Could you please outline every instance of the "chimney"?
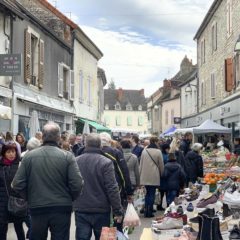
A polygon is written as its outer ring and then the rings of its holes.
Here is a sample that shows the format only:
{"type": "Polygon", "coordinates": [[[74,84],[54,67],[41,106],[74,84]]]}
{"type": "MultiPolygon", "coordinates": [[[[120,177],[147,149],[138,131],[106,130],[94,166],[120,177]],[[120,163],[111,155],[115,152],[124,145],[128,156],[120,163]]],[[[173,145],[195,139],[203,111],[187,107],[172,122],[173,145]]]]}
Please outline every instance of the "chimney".
{"type": "Polygon", "coordinates": [[[123,89],[121,88],[120,87],[117,91],[117,97],[118,101],[122,101],[123,95],[123,89]]]}
{"type": "Polygon", "coordinates": [[[165,79],[163,82],[163,86],[164,88],[171,87],[171,82],[169,80],[165,79]]]}
{"type": "Polygon", "coordinates": [[[140,91],[140,95],[144,96],[144,89],[141,89],[140,91]]]}

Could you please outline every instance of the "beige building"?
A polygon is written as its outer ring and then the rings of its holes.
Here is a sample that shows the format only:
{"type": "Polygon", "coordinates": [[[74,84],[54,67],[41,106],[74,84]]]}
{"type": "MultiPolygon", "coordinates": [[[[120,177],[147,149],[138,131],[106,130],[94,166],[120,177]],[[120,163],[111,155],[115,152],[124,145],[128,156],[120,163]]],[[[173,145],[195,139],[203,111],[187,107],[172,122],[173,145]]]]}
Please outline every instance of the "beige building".
{"type": "Polygon", "coordinates": [[[104,117],[105,126],[115,131],[121,131],[139,133],[147,133],[148,129],[147,125],[148,123],[147,116],[147,112],[146,99],[144,95],[144,90],[127,90],[119,88],[118,90],[106,89],[104,91],[104,117]]]}
{"type": "Polygon", "coordinates": [[[191,118],[188,119],[188,126],[194,126],[200,124],[207,119],[211,119],[225,126],[232,128],[236,136],[239,136],[240,123],[240,112],[239,108],[240,100],[240,53],[234,51],[237,41],[240,41],[239,37],[240,33],[240,0],[215,0],[209,10],[198,30],[194,38],[197,42],[197,58],[199,73],[198,71],[199,109],[199,113],[191,118]]]}
{"type": "Polygon", "coordinates": [[[162,132],[164,132],[173,126],[174,126],[178,128],[181,126],[179,124],[175,124],[174,122],[174,118],[177,117],[179,118],[180,116],[180,95],[179,91],[175,90],[174,92],[174,90],[170,92],[171,96],[166,100],[162,102],[162,132]]]}
{"type": "Polygon", "coordinates": [[[98,71],[98,61],[103,55],[102,53],[96,46],[84,33],[79,27],[78,29],[74,30],[75,35],[74,44],[74,77],[75,81],[74,96],[74,105],[76,112],[76,117],[87,119],[98,122],[101,121],[100,117],[99,108],[99,94],[95,94],[100,92],[99,88],[103,89],[103,85],[99,84],[98,71]]]}

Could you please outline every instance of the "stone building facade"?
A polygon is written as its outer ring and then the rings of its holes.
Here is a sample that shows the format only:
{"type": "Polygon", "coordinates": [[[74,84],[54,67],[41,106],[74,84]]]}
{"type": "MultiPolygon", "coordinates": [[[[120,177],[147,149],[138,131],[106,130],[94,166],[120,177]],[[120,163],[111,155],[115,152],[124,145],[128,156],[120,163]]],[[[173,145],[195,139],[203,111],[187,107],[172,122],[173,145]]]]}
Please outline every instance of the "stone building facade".
{"type": "Polygon", "coordinates": [[[234,50],[235,46],[240,34],[240,0],[215,0],[209,10],[198,30],[194,38],[197,42],[198,81],[199,99],[198,97],[199,107],[199,113],[194,116],[188,118],[186,123],[183,127],[197,126],[207,119],[211,119],[227,127],[232,128],[233,136],[239,136],[240,123],[240,110],[236,108],[240,100],[240,60],[239,53],[235,53],[234,50]]]}

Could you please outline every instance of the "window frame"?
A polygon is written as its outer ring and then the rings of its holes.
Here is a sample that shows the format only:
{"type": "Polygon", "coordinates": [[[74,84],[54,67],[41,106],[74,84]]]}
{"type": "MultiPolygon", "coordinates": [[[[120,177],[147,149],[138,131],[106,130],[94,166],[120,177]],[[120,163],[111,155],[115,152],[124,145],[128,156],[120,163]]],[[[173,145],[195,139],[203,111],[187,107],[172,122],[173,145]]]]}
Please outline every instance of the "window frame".
{"type": "Polygon", "coordinates": [[[210,93],[211,99],[215,99],[216,97],[216,73],[214,72],[212,72],[210,78],[210,93]]]}

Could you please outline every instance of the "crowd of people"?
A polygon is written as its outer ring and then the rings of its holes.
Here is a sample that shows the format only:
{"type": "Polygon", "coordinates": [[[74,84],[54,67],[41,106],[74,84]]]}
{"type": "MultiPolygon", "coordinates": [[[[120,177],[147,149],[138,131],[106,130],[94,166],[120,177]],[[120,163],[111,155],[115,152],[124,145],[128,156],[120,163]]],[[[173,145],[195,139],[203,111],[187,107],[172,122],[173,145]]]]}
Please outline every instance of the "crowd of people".
{"type": "MultiPolygon", "coordinates": [[[[46,240],[50,229],[52,240],[69,239],[72,210],[75,214],[76,234],[76,240],[90,240],[93,231],[96,239],[100,239],[102,226],[110,226],[111,220],[119,231],[123,231],[123,219],[128,203],[133,203],[134,193],[137,189],[144,187],[145,191],[145,205],[141,211],[147,219],[154,216],[154,207],[156,191],[158,189],[161,196],[157,209],[164,210],[162,203],[165,195],[168,206],[178,196],[182,189],[190,183],[195,183],[198,179],[203,177],[203,160],[201,156],[203,145],[199,143],[192,144],[192,133],[186,133],[182,139],[175,137],[170,140],[164,140],[154,136],[141,142],[136,135],[126,137],[119,142],[112,140],[111,135],[105,132],[99,134],[95,133],[79,135],[71,134],[65,131],[61,133],[58,125],[50,121],[44,127],[42,132],[37,132],[35,136],[26,141],[22,133],[18,133],[15,138],[10,132],[0,135],[0,149],[1,153],[0,168],[0,240],[7,240],[8,223],[13,223],[18,240],[23,240],[27,238],[33,240],[46,240]],[[9,201],[11,197],[23,199],[27,202],[27,210],[25,215],[18,215],[9,210],[9,201]],[[29,229],[26,235],[23,226],[24,222],[29,229]]],[[[239,151],[240,142],[236,140],[235,149],[239,151]]]]}

